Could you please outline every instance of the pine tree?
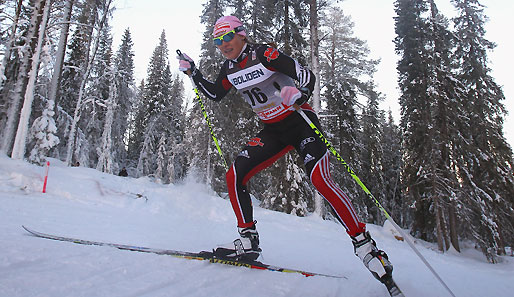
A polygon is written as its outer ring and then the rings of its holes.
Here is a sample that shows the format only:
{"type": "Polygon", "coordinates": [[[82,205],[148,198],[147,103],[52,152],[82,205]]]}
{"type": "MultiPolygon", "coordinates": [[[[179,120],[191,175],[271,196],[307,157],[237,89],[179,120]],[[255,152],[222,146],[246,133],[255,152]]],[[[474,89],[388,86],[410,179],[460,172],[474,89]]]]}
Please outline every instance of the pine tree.
{"type": "MultiPolygon", "coordinates": [[[[369,189],[379,201],[386,201],[386,192],[384,191],[385,183],[385,178],[382,170],[384,166],[383,161],[384,157],[384,153],[381,141],[383,137],[383,125],[384,120],[383,111],[379,110],[380,96],[374,92],[368,95],[368,101],[361,118],[362,134],[358,137],[361,139],[362,147],[360,161],[362,165],[361,179],[365,181],[369,189]]],[[[381,225],[384,221],[383,215],[370,198],[363,201],[367,208],[368,218],[362,218],[369,222],[381,225]]]]}
{"type": "Polygon", "coordinates": [[[143,132],[144,139],[142,148],[139,153],[138,170],[139,175],[159,174],[158,179],[174,181],[184,177],[186,171],[182,145],[184,138],[183,94],[183,84],[177,77],[174,81],[170,69],[166,38],[164,30],[151,58],[148,69],[148,75],[142,96],[141,114],[135,118],[141,121],[141,127],[137,127],[143,132]],[[152,150],[157,149],[161,152],[156,157],[152,150]],[[166,167],[173,172],[165,171],[166,167]],[[166,141],[162,142],[163,136],[166,141]],[[173,166],[168,166],[171,162],[173,166]]]}
{"type": "MultiPolygon", "coordinates": [[[[96,152],[98,156],[97,170],[99,170],[108,173],[113,173],[116,168],[114,168],[114,158],[116,157],[113,150],[113,130],[114,116],[117,110],[117,86],[115,78],[116,69],[110,66],[106,74],[106,75],[110,80],[107,97],[105,100],[106,109],[105,114],[105,118],[103,122],[103,131],[96,152]]],[[[98,135],[95,135],[95,140],[99,138],[98,135]]]]}
{"type": "MultiPolygon", "coordinates": [[[[81,133],[86,137],[80,138],[76,137],[77,132],[80,132],[79,127],[90,124],[89,122],[84,123],[84,119],[81,123],[81,115],[84,104],[88,103],[87,92],[86,88],[90,78],[91,73],[102,38],[102,34],[107,24],[107,20],[110,13],[110,6],[113,0],[105,0],[94,3],[92,7],[94,18],[92,18],[99,21],[93,23],[98,25],[94,27],[96,32],[91,49],[91,56],[89,56],[89,46],[88,49],[88,57],[85,69],[82,69],[80,80],[80,87],[74,91],[79,93],[77,98],[67,142],[66,155],[66,163],[71,164],[73,157],[77,158],[77,154],[81,156],[81,163],[88,165],[91,154],[85,154],[85,151],[92,152],[90,145],[84,138],[88,140],[88,134],[83,132],[81,133]],[[79,140],[82,141],[80,145],[84,151],[81,152],[77,150],[77,144],[75,143],[79,140]],[[98,12],[99,16],[96,15],[98,12]]],[[[86,11],[90,10],[86,5],[86,11]]]]}
{"type": "Polygon", "coordinates": [[[466,141],[463,145],[462,154],[458,160],[459,177],[462,181],[464,190],[463,204],[465,212],[460,214],[465,222],[466,235],[478,242],[484,253],[491,262],[497,262],[495,254],[504,254],[504,246],[514,244],[514,225],[512,221],[514,214],[514,193],[513,160],[512,149],[507,143],[503,134],[503,119],[505,115],[505,108],[502,102],[505,98],[502,90],[490,74],[490,70],[488,66],[487,51],[493,49],[495,45],[484,37],[485,33],[484,26],[486,19],[483,10],[483,6],[476,0],[451,0],[458,12],[458,16],[454,20],[458,40],[454,58],[459,64],[459,80],[464,84],[465,100],[464,110],[468,120],[467,126],[461,132],[464,136],[466,141]]]}
{"type": "Polygon", "coordinates": [[[105,24],[101,32],[98,48],[91,72],[91,77],[87,89],[87,97],[90,98],[85,105],[83,109],[84,113],[90,116],[82,119],[88,123],[83,123],[86,132],[89,145],[97,149],[92,150],[88,159],[91,165],[96,164],[97,169],[105,172],[112,173],[116,168],[112,168],[112,127],[114,120],[114,114],[117,113],[117,87],[115,81],[116,70],[113,65],[112,48],[112,38],[109,25],[105,24]],[[111,161],[109,166],[105,163],[108,159],[111,161]]]}
{"type": "Polygon", "coordinates": [[[456,116],[462,108],[463,97],[462,92],[462,85],[454,75],[453,65],[451,58],[454,36],[448,29],[449,25],[447,19],[439,13],[434,1],[430,0],[428,23],[430,43],[429,68],[429,76],[427,94],[432,101],[430,139],[432,139],[431,166],[431,190],[435,219],[435,230],[439,250],[448,250],[451,244],[458,252],[460,249],[458,243],[455,207],[456,200],[460,190],[458,178],[452,164],[453,154],[456,150],[456,143],[462,142],[461,135],[456,127],[461,126],[462,118],[456,116]]]}
{"type": "Polygon", "coordinates": [[[396,51],[400,58],[397,67],[399,78],[399,85],[401,92],[400,102],[402,118],[400,123],[403,134],[404,161],[403,178],[405,185],[406,197],[414,206],[414,214],[411,233],[425,240],[434,241],[435,237],[434,231],[436,223],[432,212],[431,178],[432,139],[429,138],[433,124],[431,116],[433,101],[428,96],[429,81],[430,77],[428,67],[433,64],[429,63],[430,47],[429,25],[423,16],[428,12],[427,3],[422,0],[399,0],[394,3],[397,16],[395,18],[395,31],[397,35],[395,42],[396,51]]]}
{"type": "MultiPolygon", "coordinates": [[[[323,111],[321,116],[327,137],[345,160],[350,164],[354,171],[360,175],[364,171],[361,161],[362,148],[361,133],[361,122],[359,118],[359,96],[370,97],[377,101],[376,94],[373,89],[374,85],[370,78],[375,70],[375,66],[378,62],[367,57],[369,50],[365,42],[353,36],[353,25],[350,18],[344,14],[340,8],[332,8],[328,13],[323,23],[323,32],[326,37],[321,44],[320,52],[321,58],[321,85],[324,91],[322,96],[326,103],[326,111],[323,111]],[[365,81],[366,77],[370,81],[365,81]]],[[[363,194],[362,190],[347,174],[345,169],[335,163],[334,167],[342,170],[333,170],[333,178],[351,198],[357,211],[363,218],[368,219],[369,213],[368,208],[373,207],[371,201],[363,194]]]]}
{"type": "Polygon", "coordinates": [[[57,135],[57,130],[54,118],[54,101],[48,99],[47,105],[41,116],[34,120],[32,124],[31,131],[31,138],[35,139],[36,143],[31,151],[28,159],[32,162],[39,165],[43,165],[45,161],[45,157],[47,157],[50,150],[58,144],[60,140],[57,135]]]}
{"type": "Polygon", "coordinates": [[[137,164],[142,147],[145,127],[146,123],[147,123],[145,114],[146,110],[146,102],[144,101],[145,95],[145,83],[143,79],[138,87],[135,97],[135,101],[132,103],[129,116],[130,120],[129,130],[128,135],[128,158],[132,163],[137,164]]]}
{"type": "Polygon", "coordinates": [[[384,200],[382,200],[382,204],[399,225],[403,227],[407,227],[407,222],[410,221],[408,216],[409,210],[404,200],[402,192],[401,174],[402,164],[401,132],[399,128],[395,123],[391,111],[389,111],[387,120],[383,119],[384,120],[381,125],[383,127],[380,141],[382,149],[382,156],[381,165],[382,163],[383,188],[379,190],[384,193],[384,200]]]}
{"type": "Polygon", "coordinates": [[[128,147],[130,139],[129,125],[130,121],[130,114],[131,108],[137,99],[135,90],[134,71],[134,57],[133,42],[131,36],[130,30],[126,29],[122,38],[122,42],[116,54],[115,61],[116,77],[115,77],[118,96],[116,100],[117,104],[117,111],[114,116],[114,123],[112,135],[115,153],[119,162],[126,166],[128,162],[128,147]]]}

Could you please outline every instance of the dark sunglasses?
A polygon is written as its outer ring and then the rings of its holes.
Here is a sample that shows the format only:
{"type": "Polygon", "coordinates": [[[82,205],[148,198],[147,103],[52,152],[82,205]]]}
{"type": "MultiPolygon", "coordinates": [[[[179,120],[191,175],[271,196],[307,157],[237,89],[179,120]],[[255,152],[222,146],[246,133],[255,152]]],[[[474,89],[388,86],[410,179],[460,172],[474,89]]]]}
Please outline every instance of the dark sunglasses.
{"type": "Polygon", "coordinates": [[[236,33],[244,30],[245,29],[241,26],[240,26],[218,37],[213,38],[213,41],[216,46],[221,46],[223,42],[230,42],[234,37],[236,33]]]}

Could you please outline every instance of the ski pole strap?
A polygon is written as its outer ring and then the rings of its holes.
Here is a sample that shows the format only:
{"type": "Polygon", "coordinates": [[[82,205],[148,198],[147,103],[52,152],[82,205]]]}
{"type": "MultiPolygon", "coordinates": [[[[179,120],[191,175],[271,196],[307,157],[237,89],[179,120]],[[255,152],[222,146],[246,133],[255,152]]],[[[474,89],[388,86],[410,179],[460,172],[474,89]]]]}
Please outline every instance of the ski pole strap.
{"type": "Polygon", "coordinates": [[[321,132],[307,116],[300,107],[299,105],[293,104],[294,109],[300,114],[309,125],[325,144],[327,148],[337,159],[346,169],[347,171],[359,185],[364,191],[370,199],[372,199],[375,204],[382,212],[387,219],[391,222],[394,227],[401,235],[406,241],[416,254],[432,273],[436,278],[451,295],[451,296],[455,297],[455,295],[452,291],[426,259],[419,251],[415,246],[414,243],[403,231],[396,223],[393,219],[385,209],[364,184],[349,165],[339,154],[331,144],[321,132]]]}
{"type": "MultiPolygon", "coordinates": [[[[214,142],[218,152],[223,162],[224,167],[227,172],[229,169],[225,158],[223,154],[218,141],[214,133],[213,126],[207,113],[202,99],[201,98],[195,83],[191,75],[191,71],[188,71],[187,74],[189,77],[191,81],[196,98],[198,101],[200,105],[202,113],[206,121],[210,131],[211,136],[214,142]]],[[[178,56],[182,58],[184,56],[183,55],[180,50],[177,49],[176,52],[178,56]]]]}

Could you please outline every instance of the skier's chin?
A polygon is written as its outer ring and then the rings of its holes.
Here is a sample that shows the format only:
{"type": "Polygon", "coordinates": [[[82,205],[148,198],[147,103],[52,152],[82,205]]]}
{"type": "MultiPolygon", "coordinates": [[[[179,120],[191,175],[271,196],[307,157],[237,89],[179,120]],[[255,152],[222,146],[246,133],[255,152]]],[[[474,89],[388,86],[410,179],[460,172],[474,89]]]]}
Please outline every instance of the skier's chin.
{"type": "Polygon", "coordinates": [[[223,51],[223,55],[228,59],[234,59],[238,57],[234,57],[235,52],[234,49],[228,49],[223,51]]]}

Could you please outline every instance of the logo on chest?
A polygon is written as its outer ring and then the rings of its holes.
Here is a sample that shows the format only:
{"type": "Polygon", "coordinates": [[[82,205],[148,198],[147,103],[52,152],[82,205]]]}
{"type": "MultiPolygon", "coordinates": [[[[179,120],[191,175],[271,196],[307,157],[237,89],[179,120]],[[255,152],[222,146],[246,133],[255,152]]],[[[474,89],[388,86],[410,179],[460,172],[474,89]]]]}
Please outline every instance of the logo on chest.
{"type": "Polygon", "coordinates": [[[232,84],[235,86],[257,79],[265,75],[264,71],[261,69],[257,69],[250,72],[247,72],[240,75],[231,79],[232,80],[232,84]]]}
{"type": "Polygon", "coordinates": [[[256,85],[260,83],[270,77],[274,73],[266,68],[261,64],[259,63],[246,68],[240,69],[228,74],[227,73],[227,77],[234,87],[240,90],[249,87],[256,85]]]}

